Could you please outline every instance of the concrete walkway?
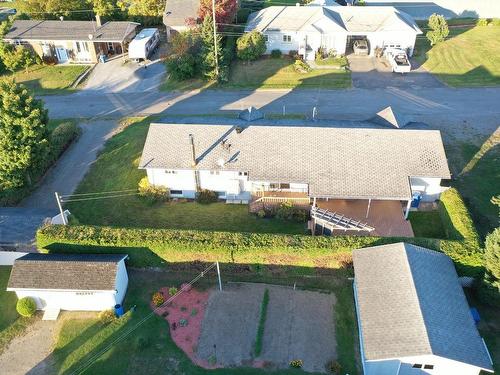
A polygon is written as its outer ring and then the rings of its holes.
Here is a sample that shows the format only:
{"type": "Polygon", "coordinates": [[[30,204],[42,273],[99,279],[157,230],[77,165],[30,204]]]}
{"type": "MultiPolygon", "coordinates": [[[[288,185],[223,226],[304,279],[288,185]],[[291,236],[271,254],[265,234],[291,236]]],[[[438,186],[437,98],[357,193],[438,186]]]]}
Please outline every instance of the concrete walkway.
{"type": "Polygon", "coordinates": [[[51,370],[48,363],[44,361],[51,352],[53,345],[53,339],[56,328],[56,321],[47,321],[37,320],[29,329],[26,334],[13,340],[7,349],[0,357],[0,373],[3,375],[23,375],[28,373],[32,375],[41,375],[50,374],[51,370]]]}

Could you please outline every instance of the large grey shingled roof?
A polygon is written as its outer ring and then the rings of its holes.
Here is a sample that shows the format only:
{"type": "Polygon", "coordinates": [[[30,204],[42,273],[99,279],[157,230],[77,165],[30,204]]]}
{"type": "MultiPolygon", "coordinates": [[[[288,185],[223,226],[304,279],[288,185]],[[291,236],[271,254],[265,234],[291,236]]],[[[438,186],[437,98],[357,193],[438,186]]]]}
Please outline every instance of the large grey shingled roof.
{"type": "Polygon", "coordinates": [[[192,169],[189,134],[193,134],[198,162],[197,168],[201,170],[218,170],[221,159],[225,162],[224,170],[248,171],[250,181],[309,183],[309,196],[349,199],[385,199],[404,200],[412,198],[408,178],[412,176],[446,178],[450,176],[440,131],[428,130],[375,129],[284,126],[249,126],[239,134],[234,126],[218,125],[151,124],[140,161],[139,168],[192,169]],[[228,149],[222,145],[223,141],[232,146],[228,149]]]}
{"type": "Polygon", "coordinates": [[[139,24],[134,22],[118,21],[107,22],[101,26],[97,26],[95,22],[89,21],[71,21],[49,20],[15,20],[12,25],[9,31],[3,38],[7,40],[42,40],[53,41],[58,40],[81,41],[89,41],[89,35],[92,35],[92,40],[99,42],[122,42],[130,33],[134,31],[139,24]]]}
{"type": "Polygon", "coordinates": [[[304,31],[329,32],[333,31],[356,32],[366,32],[409,31],[418,34],[422,33],[415,21],[407,14],[389,6],[352,7],[348,6],[323,7],[315,6],[271,6],[253,13],[249,17],[245,31],[257,30],[261,32],[270,31],[304,31]]]}
{"type": "Polygon", "coordinates": [[[7,289],[52,290],[91,290],[96,291],[116,289],[116,276],[119,262],[128,256],[123,254],[46,254],[30,253],[16,260],[13,265],[7,289]]]}
{"type": "Polygon", "coordinates": [[[488,354],[474,323],[469,307],[451,259],[442,253],[405,243],[392,244],[356,250],[353,253],[358,312],[365,359],[374,360],[408,357],[424,355],[435,355],[479,367],[488,370],[492,369],[488,354]]]}

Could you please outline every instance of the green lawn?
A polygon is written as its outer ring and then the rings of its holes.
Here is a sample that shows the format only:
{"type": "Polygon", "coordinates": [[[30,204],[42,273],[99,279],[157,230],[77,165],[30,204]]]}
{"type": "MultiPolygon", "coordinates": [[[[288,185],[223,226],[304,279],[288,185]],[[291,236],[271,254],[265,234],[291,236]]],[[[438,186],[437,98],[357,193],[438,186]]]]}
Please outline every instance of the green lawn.
{"type": "Polygon", "coordinates": [[[500,84],[500,26],[477,26],[473,28],[450,28],[450,36],[446,41],[431,48],[426,38],[417,38],[417,59],[423,63],[424,67],[448,85],[456,87],[477,86],[494,86],[500,84]]]}
{"type": "Polygon", "coordinates": [[[321,69],[313,70],[308,73],[299,73],[294,70],[293,65],[294,61],[285,57],[279,59],[265,58],[249,63],[237,62],[232,65],[229,82],[221,86],[226,88],[267,89],[280,89],[313,88],[336,89],[350,87],[351,83],[350,71],[335,69],[321,69]]]}
{"type": "Polygon", "coordinates": [[[67,65],[63,66],[55,65],[37,65],[29,68],[27,73],[24,69],[11,74],[6,75],[14,78],[17,83],[21,83],[25,85],[29,88],[34,91],[35,95],[59,94],[68,91],[74,90],[71,86],[75,81],[85,70],[89,69],[89,65],[67,65]]]}
{"type": "MultiPolygon", "coordinates": [[[[169,202],[150,206],[138,196],[129,196],[120,198],[93,200],[69,203],[68,207],[81,224],[121,226],[126,227],[139,227],[211,230],[280,233],[305,233],[305,224],[289,222],[276,219],[262,219],[248,213],[248,207],[244,205],[228,205],[224,203],[216,203],[204,205],[193,202],[169,202]]],[[[138,119],[125,129],[110,140],[78,188],[76,193],[115,191],[130,189],[136,189],[139,181],[145,175],[145,171],[137,169],[138,164],[151,118],[147,118],[142,120],[138,119]]]]}
{"type": "Polygon", "coordinates": [[[27,328],[36,318],[23,318],[18,316],[16,309],[17,298],[14,292],[7,292],[6,289],[10,274],[11,266],[0,266],[0,354],[4,351],[12,339],[24,333],[27,328]]]}
{"type": "MultiPolygon", "coordinates": [[[[136,330],[127,335],[123,340],[111,346],[109,351],[99,357],[93,357],[150,313],[149,303],[152,293],[160,287],[168,285],[179,285],[195,276],[192,270],[174,270],[167,272],[130,271],[130,281],[125,303],[126,311],[136,304],[136,310],[132,313],[128,313],[121,319],[104,327],[97,319],[69,319],[64,322],[57,339],[52,357],[55,367],[51,373],[59,374],[77,371],[88,363],[93,363],[83,374],[118,374],[131,373],[200,375],[204,374],[225,375],[245,375],[256,374],[290,375],[297,374],[296,370],[267,371],[250,368],[205,370],[192,364],[188,357],[176,346],[170,338],[166,321],[154,315],[136,330]]],[[[333,291],[337,296],[336,313],[337,334],[339,361],[345,371],[352,375],[358,374],[359,363],[356,359],[358,355],[358,345],[351,283],[346,279],[351,273],[345,270],[331,270],[329,274],[304,277],[296,270],[260,268],[254,272],[243,272],[237,269],[229,270],[223,264],[224,281],[248,281],[290,285],[296,281],[298,287],[333,291]]],[[[212,287],[216,285],[215,273],[200,280],[199,287],[212,287]]]]}
{"type": "Polygon", "coordinates": [[[409,219],[411,223],[414,234],[417,237],[436,238],[445,240],[446,236],[439,212],[437,211],[417,211],[415,212],[410,212],[409,219]]]}

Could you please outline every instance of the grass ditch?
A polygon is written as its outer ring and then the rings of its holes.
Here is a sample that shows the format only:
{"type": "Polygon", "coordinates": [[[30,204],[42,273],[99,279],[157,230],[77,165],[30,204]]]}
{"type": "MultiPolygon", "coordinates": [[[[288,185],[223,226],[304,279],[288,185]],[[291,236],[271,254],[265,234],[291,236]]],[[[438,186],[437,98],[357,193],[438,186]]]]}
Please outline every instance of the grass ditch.
{"type": "Polygon", "coordinates": [[[261,305],[259,322],[257,332],[256,339],[254,347],[254,356],[259,357],[262,351],[263,337],[265,329],[265,325],[267,314],[267,310],[269,302],[269,290],[266,288],[264,292],[262,301],[261,305]]]}

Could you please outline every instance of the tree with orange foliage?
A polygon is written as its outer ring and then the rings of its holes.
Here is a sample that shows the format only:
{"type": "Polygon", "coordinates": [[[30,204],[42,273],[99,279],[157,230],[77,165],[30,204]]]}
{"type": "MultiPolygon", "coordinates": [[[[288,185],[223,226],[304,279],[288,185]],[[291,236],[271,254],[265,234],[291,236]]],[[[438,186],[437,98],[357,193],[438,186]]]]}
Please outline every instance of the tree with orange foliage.
{"type": "MultiPolygon", "coordinates": [[[[238,0],[215,0],[215,13],[216,23],[218,23],[220,28],[221,24],[229,24],[233,22],[235,18],[238,8],[238,0]]],[[[202,22],[206,16],[212,17],[212,0],[200,0],[200,4],[198,12],[198,16],[202,22]]]]}

